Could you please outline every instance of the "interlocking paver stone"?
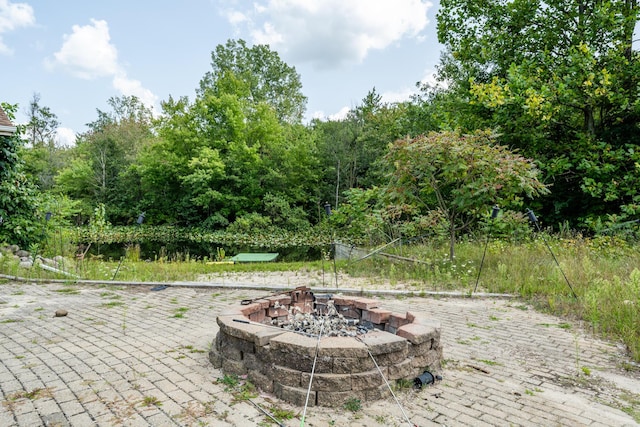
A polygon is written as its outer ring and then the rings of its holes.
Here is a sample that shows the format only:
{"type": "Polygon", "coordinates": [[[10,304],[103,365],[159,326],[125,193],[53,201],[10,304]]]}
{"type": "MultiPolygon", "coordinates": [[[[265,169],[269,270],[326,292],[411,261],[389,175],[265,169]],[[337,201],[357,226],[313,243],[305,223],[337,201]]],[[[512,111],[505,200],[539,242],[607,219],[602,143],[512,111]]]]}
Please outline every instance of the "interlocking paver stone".
{"type": "MultiPolygon", "coordinates": [[[[208,349],[218,330],[216,316],[243,299],[263,297],[266,291],[229,288],[172,286],[160,292],[152,292],[149,285],[137,287],[78,285],[79,294],[55,292],[66,285],[11,282],[0,285],[0,362],[0,425],[10,427],[40,426],[52,421],[71,426],[256,426],[269,421],[251,402],[238,402],[219,380],[225,375],[208,361],[208,349]],[[69,312],[68,316],[54,319],[53,312],[61,307],[69,312]],[[174,317],[179,307],[187,308],[182,317],[174,317]],[[158,398],[158,406],[148,399],[158,398]],[[105,303],[116,300],[120,305],[105,303]]],[[[363,403],[363,409],[356,414],[341,408],[308,407],[305,421],[308,426],[406,426],[405,412],[412,423],[423,427],[440,425],[453,426],[503,425],[524,426],[631,426],[639,424],[629,414],[640,399],[639,373],[621,371],[621,363],[629,361],[616,345],[596,338],[577,324],[566,327],[567,321],[534,311],[518,300],[444,297],[437,299],[410,297],[399,299],[385,297],[380,306],[395,313],[415,312],[440,321],[442,328],[441,341],[444,349],[443,380],[419,390],[396,390],[400,406],[392,398],[363,403]],[[582,368],[587,366],[591,373],[588,377],[582,368]]],[[[280,401],[264,392],[252,400],[268,410],[272,405],[301,414],[302,409],[280,401]]],[[[299,425],[299,419],[283,421],[285,426],[299,425]]]]}

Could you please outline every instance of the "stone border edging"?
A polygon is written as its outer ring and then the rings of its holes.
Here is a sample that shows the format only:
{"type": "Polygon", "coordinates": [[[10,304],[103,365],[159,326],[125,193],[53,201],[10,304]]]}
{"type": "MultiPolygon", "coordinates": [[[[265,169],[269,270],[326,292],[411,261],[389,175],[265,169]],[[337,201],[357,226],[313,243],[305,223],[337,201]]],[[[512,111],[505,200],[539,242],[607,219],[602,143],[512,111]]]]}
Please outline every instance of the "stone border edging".
{"type": "MultiPolygon", "coordinates": [[[[244,289],[274,291],[289,291],[293,289],[293,286],[275,285],[262,285],[246,283],[238,283],[230,284],[207,282],[145,282],[123,281],[96,280],[24,278],[24,277],[0,274],[0,278],[14,281],[44,283],[81,284],[98,285],[153,286],[163,285],[167,286],[199,288],[240,289],[244,289]]],[[[503,298],[508,299],[519,298],[518,295],[499,293],[474,293],[455,291],[417,291],[374,289],[367,290],[363,289],[330,287],[309,287],[313,292],[325,292],[342,293],[348,295],[370,295],[417,297],[426,296],[465,298],[503,298]]]]}

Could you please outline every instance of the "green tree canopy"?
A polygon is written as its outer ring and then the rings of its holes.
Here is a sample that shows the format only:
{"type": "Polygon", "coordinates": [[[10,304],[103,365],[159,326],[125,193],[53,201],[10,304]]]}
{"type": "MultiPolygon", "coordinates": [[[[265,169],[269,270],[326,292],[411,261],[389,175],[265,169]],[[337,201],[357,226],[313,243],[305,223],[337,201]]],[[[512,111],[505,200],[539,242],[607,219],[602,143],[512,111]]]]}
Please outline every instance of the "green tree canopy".
{"type": "Polygon", "coordinates": [[[228,40],[225,45],[218,45],[211,55],[212,60],[211,64],[212,70],[206,73],[200,82],[199,93],[200,97],[204,96],[205,92],[210,91],[219,96],[225,93],[233,94],[253,105],[263,102],[275,109],[276,116],[279,121],[291,123],[301,123],[306,107],[306,97],[301,93],[302,85],[299,75],[294,68],[283,62],[275,51],[270,50],[269,45],[256,45],[248,47],[244,40],[228,40]]]}
{"type": "Polygon", "coordinates": [[[152,132],[152,112],[134,96],[126,97],[110,98],[107,103],[113,108],[108,112],[98,111],[98,120],[88,124],[89,130],[78,137],[69,162],[56,176],[56,190],[82,201],[82,213],[88,217],[96,206],[103,203],[106,207],[110,220],[117,222],[130,220],[138,215],[141,193],[140,179],[137,173],[137,164],[141,151],[152,142],[155,137],[152,132]]]}
{"type": "Polygon", "coordinates": [[[496,204],[515,207],[522,204],[524,196],[532,197],[547,193],[548,189],[538,179],[539,171],[533,162],[513,152],[506,147],[495,143],[496,136],[488,131],[477,131],[466,136],[456,132],[431,133],[425,136],[397,140],[392,146],[385,160],[394,167],[386,192],[388,217],[396,221],[411,220],[421,216],[435,214],[445,219],[449,230],[450,243],[450,255],[453,259],[456,233],[467,228],[489,206],[496,204]]]}
{"type": "Polygon", "coordinates": [[[461,96],[470,106],[461,111],[473,116],[478,126],[490,126],[500,129],[502,143],[521,149],[523,153],[539,162],[546,182],[554,184],[554,194],[544,199],[547,212],[559,218],[587,221],[589,217],[637,210],[639,187],[626,178],[634,173],[638,148],[637,124],[640,117],[640,66],[637,53],[632,50],[633,33],[639,9],[636,1],[532,0],[498,0],[482,1],[442,0],[438,19],[438,35],[450,53],[440,68],[446,76],[454,80],[461,96]]]}
{"type": "MultiPolygon", "coordinates": [[[[23,163],[18,154],[23,144],[21,137],[21,127],[17,126],[17,133],[10,136],[0,135],[0,216],[3,220],[0,224],[0,241],[19,245],[25,247],[38,241],[41,236],[38,235],[38,200],[36,196],[36,189],[23,170],[23,163]]],[[[1,107],[6,113],[9,119],[13,119],[17,106],[1,102],[1,107]]]]}

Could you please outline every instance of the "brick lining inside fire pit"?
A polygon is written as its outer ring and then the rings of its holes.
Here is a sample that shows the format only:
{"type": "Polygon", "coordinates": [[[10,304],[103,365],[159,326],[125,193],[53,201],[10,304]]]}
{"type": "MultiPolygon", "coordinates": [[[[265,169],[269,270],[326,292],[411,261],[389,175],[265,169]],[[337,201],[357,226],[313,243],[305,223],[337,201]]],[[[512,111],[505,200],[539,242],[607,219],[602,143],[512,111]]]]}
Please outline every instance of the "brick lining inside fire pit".
{"type": "Polygon", "coordinates": [[[220,329],[211,347],[209,356],[213,365],[228,374],[247,375],[250,381],[266,392],[274,393],[278,398],[296,405],[304,406],[317,346],[318,356],[308,405],[336,407],[344,404],[348,399],[375,400],[389,396],[389,391],[371,356],[389,382],[400,379],[413,380],[427,370],[433,373],[440,371],[442,356],[440,340],[440,322],[412,312],[394,313],[379,306],[379,301],[373,299],[338,295],[314,296],[308,287],[300,287],[293,291],[256,300],[231,307],[216,318],[220,329]],[[367,324],[373,329],[357,338],[342,336],[322,336],[318,344],[317,337],[307,336],[271,326],[272,322],[286,322],[293,312],[312,313],[327,303],[333,301],[338,313],[367,324]]]}

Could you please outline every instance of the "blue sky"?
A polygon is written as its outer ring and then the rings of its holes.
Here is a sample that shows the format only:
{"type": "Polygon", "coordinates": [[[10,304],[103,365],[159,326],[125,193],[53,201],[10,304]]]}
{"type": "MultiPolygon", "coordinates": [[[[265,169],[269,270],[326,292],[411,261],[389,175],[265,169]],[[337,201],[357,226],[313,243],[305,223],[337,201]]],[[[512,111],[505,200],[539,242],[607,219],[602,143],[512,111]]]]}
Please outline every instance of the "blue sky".
{"type": "Polygon", "coordinates": [[[40,94],[40,105],[49,107],[60,121],[59,142],[69,144],[76,133],[86,131],[85,124],[97,119],[96,108],[108,112],[107,100],[112,96],[135,95],[159,112],[159,101],[187,95],[192,101],[200,80],[210,68],[211,52],[229,39],[244,39],[250,44],[267,44],[301,75],[304,94],[308,97],[307,117],[339,118],[349,109],[355,107],[373,87],[389,102],[404,100],[414,91],[416,82],[430,79],[438,62],[441,48],[437,41],[435,23],[438,1],[410,0],[257,0],[251,1],[188,0],[180,1],[112,0],[108,1],[66,0],[0,0],[0,58],[2,82],[0,101],[19,104],[18,124],[26,120],[25,109],[35,93],[40,94]]]}

